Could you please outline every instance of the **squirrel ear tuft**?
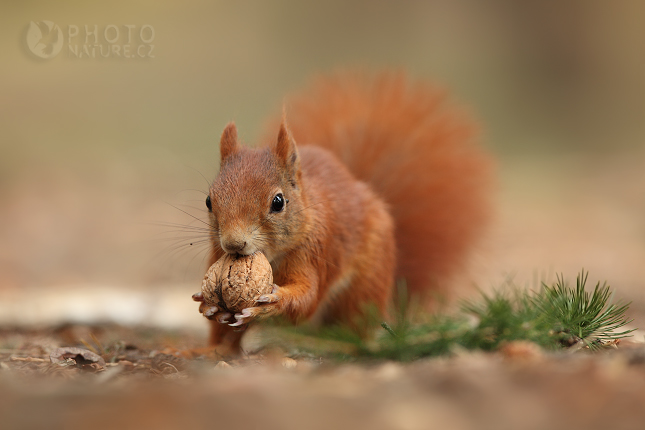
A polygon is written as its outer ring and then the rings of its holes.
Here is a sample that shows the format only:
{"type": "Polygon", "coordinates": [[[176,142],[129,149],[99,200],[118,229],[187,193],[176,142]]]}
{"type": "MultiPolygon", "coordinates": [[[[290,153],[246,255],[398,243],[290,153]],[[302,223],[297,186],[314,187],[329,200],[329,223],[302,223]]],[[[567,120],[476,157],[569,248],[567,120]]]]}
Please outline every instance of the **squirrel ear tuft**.
{"type": "Polygon", "coordinates": [[[237,129],[234,123],[230,122],[225,128],[223,132],[221,137],[220,144],[221,162],[223,163],[225,159],[237,152],[239,150],[239,146],[237,133],[237,129]]]}
{"type": "Polygon", "coordinates": [[[283,118],[278,135],[275,151],[279,159],[293,176],[297,176],[299,169],[299,156],[296,143],[288,129],[284,117],[283,118]]]}

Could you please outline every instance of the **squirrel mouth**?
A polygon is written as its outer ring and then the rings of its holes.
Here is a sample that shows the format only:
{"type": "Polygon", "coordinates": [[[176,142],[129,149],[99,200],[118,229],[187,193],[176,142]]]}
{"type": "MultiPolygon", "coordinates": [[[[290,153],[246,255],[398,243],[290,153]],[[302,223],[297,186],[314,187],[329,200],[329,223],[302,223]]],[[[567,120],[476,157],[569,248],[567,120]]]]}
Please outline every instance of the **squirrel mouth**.
{"type": "Polygon", "coordinates": [[[254,247],[245,246],[244,248],[236,250],[228,250],[224,249],[224,251],[228,254],[237,258],[238,257],[251,255],[262,251],[254,247]]]}

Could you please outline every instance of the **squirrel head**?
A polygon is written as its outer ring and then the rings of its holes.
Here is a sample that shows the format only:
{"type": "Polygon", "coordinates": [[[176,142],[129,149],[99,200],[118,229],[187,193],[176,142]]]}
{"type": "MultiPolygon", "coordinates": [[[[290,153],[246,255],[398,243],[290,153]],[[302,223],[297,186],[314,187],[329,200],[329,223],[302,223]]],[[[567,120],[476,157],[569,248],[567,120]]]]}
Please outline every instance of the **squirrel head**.
{"type": "Polygon", "coordinates": [[[303,187],[299,156],[296,144],[283,120],[275,144],[266,148],[252,149],[240,145],[235,124],[230,122],[223,131],[220,143],[221,162],[220,172],[210,189],[206,202],[213,231],[212,238],[214,247],[220,247],[225,253],[248,255],[261,250],[270,261],[296,245],[298,238],[304,231],[307,219],[302,192],[303,187]]]}

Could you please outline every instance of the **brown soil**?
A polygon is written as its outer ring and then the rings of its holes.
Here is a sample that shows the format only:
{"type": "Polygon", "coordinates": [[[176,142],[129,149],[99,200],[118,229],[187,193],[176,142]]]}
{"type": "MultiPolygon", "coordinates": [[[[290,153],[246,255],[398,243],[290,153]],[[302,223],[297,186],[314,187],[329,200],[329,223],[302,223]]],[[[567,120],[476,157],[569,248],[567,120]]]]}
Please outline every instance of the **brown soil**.
{"type": "Polygon", "coordinates": [[[445,428],[450,429],[525,429],[594,428],[639,429],[645,416],[645,345],[623,342],[616,349],[592,354],[586,352],[545,354],[531,344],[513,344],[494,354],[456,352],[452,357],[422,360],[407,365],[393,362],[341,363],[319,357],[268,349],[236,359],[226,359],[211,351],[190,358],[185,349],[200,346],[203,339],[188,332],[171,332],[154,329],[130,329],[114,326],[66,326],[43,330],[5,330],[0,333],[0,413],[3,429],[34,428],[74,429],[153,428],[159,429],[204,428],[323,429],[334,428],[399,429],[445,428]],[[93,350],[106,361],[104,366],[93,360],[92,353],[65,360],[52,360],[49,355],[58,347],[72,345],[93,350]]]}

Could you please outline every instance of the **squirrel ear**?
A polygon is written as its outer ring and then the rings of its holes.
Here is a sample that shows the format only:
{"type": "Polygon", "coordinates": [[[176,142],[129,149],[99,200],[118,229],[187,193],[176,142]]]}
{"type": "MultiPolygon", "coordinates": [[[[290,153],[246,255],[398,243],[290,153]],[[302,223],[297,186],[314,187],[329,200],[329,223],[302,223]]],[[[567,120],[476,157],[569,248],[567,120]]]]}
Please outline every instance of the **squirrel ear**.
{"type": "Polygon", "coordinates": [[[223,132],[221,137],[220,144],[221,162],[223,163],[225,159],[235,153],[239,150],[239,146],[237,133],[237,129],[234,123],[230,122],[225,128],[223,132]]]}
{"type": "Polygon", "coordinates": [[[283,118],[278,135],[275,151],[280,161],[282,162],[294,178],[299,173],[300,162],[296,143],[288,129],[286,124],[286,120],[283,118]]]}

